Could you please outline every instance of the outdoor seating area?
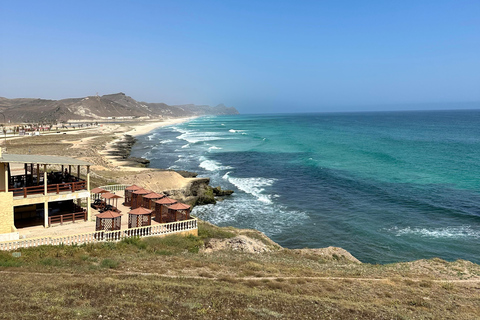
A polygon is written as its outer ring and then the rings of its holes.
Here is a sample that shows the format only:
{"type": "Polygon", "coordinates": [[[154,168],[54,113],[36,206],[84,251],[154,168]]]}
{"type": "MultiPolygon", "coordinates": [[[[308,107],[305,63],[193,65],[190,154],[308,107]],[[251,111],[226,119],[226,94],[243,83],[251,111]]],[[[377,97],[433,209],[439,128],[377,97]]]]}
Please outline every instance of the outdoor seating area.
{"type": "MultiPolygon", "coordinates": [[[[153,224],[162,224],[172,222],[190,220],[190,214],[191,206],[181,203],[179,203],[175,200],[167,197],[163,194],[147,190],[137,185],[131,185],[124,188],[124,200],[121,207],[131,208],[128,212],[128,223],[127,228],[135,228],[149,226],[153,224]]],[[[96,227],[97,231],[102,230],[109,231],[121,229],[113,229],[122,225],[121,218],[121,212],[123,211],[118,209],[118,199],[123,197],[101,188],[96,188],[91,191],[93,197],[92,208],[100,212],[96,216],[97,220],[96,227]]]]}

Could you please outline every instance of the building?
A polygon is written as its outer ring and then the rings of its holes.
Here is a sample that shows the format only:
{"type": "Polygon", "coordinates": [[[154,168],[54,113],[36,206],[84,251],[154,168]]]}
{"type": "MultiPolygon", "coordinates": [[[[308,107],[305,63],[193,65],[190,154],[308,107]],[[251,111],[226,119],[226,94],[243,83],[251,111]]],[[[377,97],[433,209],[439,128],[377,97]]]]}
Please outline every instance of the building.
{"type": "Polygon", "coordinates": [[[0,147],[0,241],[17,240],[19,237],[18,228],[39,225],[47,227],[54,223],[67,221],[84,220],[90,221],[90,163],[72,158],[55,156],[3,154],[0,147]],[[83,179],[80,177],[83,171],[83,179]]]}

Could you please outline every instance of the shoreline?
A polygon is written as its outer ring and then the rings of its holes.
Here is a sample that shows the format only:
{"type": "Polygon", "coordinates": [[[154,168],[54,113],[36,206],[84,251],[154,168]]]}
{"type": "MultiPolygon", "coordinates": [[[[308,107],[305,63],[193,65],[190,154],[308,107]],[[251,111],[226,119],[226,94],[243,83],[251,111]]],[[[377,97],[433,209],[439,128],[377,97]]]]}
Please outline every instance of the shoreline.
{"type": "Polygon", "coordinates": [[[133,143],[134,144],[129,145],[123,149],[127,159],[118,159],[118,155],[114,153],[119,152],[119,145],[124,143],[127,139],[127,136],[136,137],[147,134],[152,131],[159,128],[182,123],[183,123],[198,117],[184,117],[182,118],[176,118],[159,121],[151,122],[143,124],[127,125],[128,131],[120,132],[115,134],[116,138],[111,142],[106,144],[104,149],[101,153],[113,166],[119,169],[129,171],[138,171],[142,169],[150,169],[144,167],[140,168],[131,165],[136,162],[127,160],[130,158],[131,149],[136,142],[136,138],[133,143]]]}

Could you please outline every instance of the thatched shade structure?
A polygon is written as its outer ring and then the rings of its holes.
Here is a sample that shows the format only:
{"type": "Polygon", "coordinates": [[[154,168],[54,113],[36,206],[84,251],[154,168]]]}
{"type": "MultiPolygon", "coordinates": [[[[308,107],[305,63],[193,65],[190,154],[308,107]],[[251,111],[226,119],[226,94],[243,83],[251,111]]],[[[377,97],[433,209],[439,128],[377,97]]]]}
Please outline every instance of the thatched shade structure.
{"type": "Polygon", "coordinates": [[[95,199],[98,199],[100,194],[105,193],[106,193],[110,192],[102,188],[97,187],[97,188],[92,189],[90,192],[94,194],[95,194],[95,199]]]}
{"type": "Polygon", "coordinates": [[[121,228],[121,214],[113,211],[106,211],[104,212],[96,215],[96,231],[103,231],[101,230],[107,231],[120,230],[121,228]]]}
{"type": "Polygon", "coordinates": [[[137,190],[142,189],[142,188],[136,185],[131,185],[133,186],[126,187],[124,191],[124,199],[125,197],[124,205],[127,206],[131,206],[131,204],[132,192],[137,190]]]}
{"type": "Polygon", "coordinates": [[[144,207],[148,209],[155,210],[155,201],[159,200],[165,197],[165,195],[153,192],[143,196],[143,207],[144,207]]]}
{"type": "Polygon", "coordinates": [[[113,206],[113,200],[110,199],[114,199],[115,203],[114,207],[117,208],[118,203],[118,199],[123,197],[120,196],[109,192],[110,193],[103,193],[102,196],[105,200],[106,198],[108,202],[108,204],[113,206]]]}
{"type": "Polygon", "coordinates": [[[139,207],[128,212],[129,216],[128,224],[128,228],[133,228],[147,226],[151,225],[151,218],[152,210],[147,209],[142,207],[139,207]]]}
{"type": "Polygon", "coordinates": [[[190,206],[182,203],[175,203],[177,204],[170,205],[168,208],[168,213],[167,222],[178,221],[186,220],[190,219],[190,206]]]}
{"type": "Polygon", "coordinates": [[[131,207],[133,209],[140,207],[142,207],[141,206],[143,202],[143,196],[148,194],[152,192],[144,189],[140,189],[132,192],[131,207]]]}
{"type": "Polygon", "coordinates": [[[173,199],[166,197],[162,198],[162,199],[155,201],[155,221],[156,221],[160,223],[170,222],[168,220],[167,222],[168,210],[168,206],[175,204],[177,201],[173,199]]]}

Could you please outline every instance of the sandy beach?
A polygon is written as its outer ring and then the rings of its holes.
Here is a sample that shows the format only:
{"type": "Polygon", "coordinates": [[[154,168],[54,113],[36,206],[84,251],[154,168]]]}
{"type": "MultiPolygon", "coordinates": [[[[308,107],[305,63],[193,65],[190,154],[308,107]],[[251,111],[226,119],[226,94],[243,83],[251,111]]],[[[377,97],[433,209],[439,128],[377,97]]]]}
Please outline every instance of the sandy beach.
{"type": "MultiPolygon", "coordinates": [[[[116,149],[116,145],[128,136],[140,136],[160,127],[181,123],[193,118],[175,118],[161,121],[155,121],[139,123],[131,122],[102,124],[97,127],[81,130],[75,130],[59,133],[54,133],[36,136],[17,137],[6,142],[8,153],[15,154],[34,154],[66,156],[81,159],[91,163],[91,188],[109,184],[138,184],[145,188],[158,192],[165,192],[175,195],[183,200],[187,201],[191,194],[190,190],[191,182],[200,180],[196,178],[186,178],[174,171],[142,167],[133,162],[112,154],[116,149]]],[[[204,181],[208,183],[208,179],[199,179],[204,181]]]]}

